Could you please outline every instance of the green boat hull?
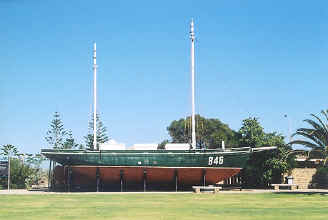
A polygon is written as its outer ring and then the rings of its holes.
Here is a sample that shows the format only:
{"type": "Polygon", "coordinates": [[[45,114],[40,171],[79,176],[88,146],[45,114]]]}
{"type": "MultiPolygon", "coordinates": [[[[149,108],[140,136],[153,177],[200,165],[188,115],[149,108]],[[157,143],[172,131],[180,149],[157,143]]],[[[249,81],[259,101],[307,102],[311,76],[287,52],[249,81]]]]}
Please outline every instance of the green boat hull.
{"type": "Polygon", "coordinates": [[[117,150],[95,151],[73,150],[59,150],[45,149],[40,152],[50,159],[64,166],[119,166],[142,167],[212,167],[221,168],[225,167],[234,168],[243,168],[245,165],[251,153],[251,150],[233,151],[211,150],[170,150],[172,151],[164,150],[117,150]]]}
{"type": "Polygon", "coordinates": [[[101,183],[102,186],[114,186],[118,187],[123,185],[133,189],[137,186],[145,186],[150,187],[158,185],[161,189],[165,186],[186,187],[190,187],[194,185],[204,185],[215,184],[221,181],[229,178],[239,173],[241,169],[245,167],[247,161],[252,153],[252,148],[239,148],[241,149],[229,150],[224,151],[220,149],[210,150],[114,150],[96,151],[74,150],[62,150],[44,149],[40,152],[51,160],[61,165],[54,167],[54,175],[56,185],[86,187],[95,187],[96,183],[101,183]]]}

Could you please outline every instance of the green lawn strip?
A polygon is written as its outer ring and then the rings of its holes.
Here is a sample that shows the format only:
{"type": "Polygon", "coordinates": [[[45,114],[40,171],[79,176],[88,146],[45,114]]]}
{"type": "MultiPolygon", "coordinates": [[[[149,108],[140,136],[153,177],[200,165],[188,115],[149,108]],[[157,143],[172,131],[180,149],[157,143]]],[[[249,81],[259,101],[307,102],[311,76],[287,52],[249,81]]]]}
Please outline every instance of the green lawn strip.
{"type": "Polygon", "coordinates": [[[0,200],[0,219],[8,220],[41,219],[117,219],[141,219],[145,220],[152,219],[176,219],[180,220],[187,219],[202,219],[206,218],[215,219],[229,218],[229,220],[242,219],[327,219],[328,214],[328,196],[316,194],[315,195],[299,194],[277,194],[265,193],[263,194],[152,194],[58,194],[36,195],[1,195],[0,200]]]}

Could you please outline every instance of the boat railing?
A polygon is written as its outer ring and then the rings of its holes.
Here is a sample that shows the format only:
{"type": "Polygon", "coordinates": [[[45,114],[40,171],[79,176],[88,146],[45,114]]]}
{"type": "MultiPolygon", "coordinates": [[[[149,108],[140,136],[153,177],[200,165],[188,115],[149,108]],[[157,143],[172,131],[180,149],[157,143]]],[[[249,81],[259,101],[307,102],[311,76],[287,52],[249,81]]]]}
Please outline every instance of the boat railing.
{"type": "Polygon", "coordinates": [[[234,151],[238,151],[242,150],[242,151],[251,149],[251,147],[241,147],[237,148],[226,148],[227,150],[230,149],[234,151]]]}
{"type": "Polygon", "coordinates": [[[261,147],[251,148],[253,152],[257,152],[269,150],[274,150],[278,148],[275,146],[269,146],[267,147],[261,147]]]}

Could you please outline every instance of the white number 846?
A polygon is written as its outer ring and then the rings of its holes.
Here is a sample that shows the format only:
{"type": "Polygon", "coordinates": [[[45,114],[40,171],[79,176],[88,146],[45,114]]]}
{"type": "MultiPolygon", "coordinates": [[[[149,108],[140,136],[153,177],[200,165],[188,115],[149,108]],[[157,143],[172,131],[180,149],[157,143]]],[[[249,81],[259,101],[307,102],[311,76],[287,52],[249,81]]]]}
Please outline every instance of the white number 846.
{"type": "Polygon", "coordinates": [[[224,160],[223,161],[223,156],[218,157],[220,156],[212,157],[211,155],[208,159],[208,165],[214,165],[212,164],[217,165],[222,165],[224,160]]]}

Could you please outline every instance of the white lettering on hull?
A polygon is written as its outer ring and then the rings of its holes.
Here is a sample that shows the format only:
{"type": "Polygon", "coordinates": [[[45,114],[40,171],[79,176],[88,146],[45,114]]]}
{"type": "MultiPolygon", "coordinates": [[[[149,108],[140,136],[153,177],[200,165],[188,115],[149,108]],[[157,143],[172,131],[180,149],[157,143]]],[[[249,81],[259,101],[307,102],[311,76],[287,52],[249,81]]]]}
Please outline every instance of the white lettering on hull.
{"type": "Polygon", "coordinates": [[[218,156],[214,157],[210,156],[208,159],[208,165],[211,166],[218,165],[222,165],[224,161],[224,157],[222,156],[218,156]]]}

